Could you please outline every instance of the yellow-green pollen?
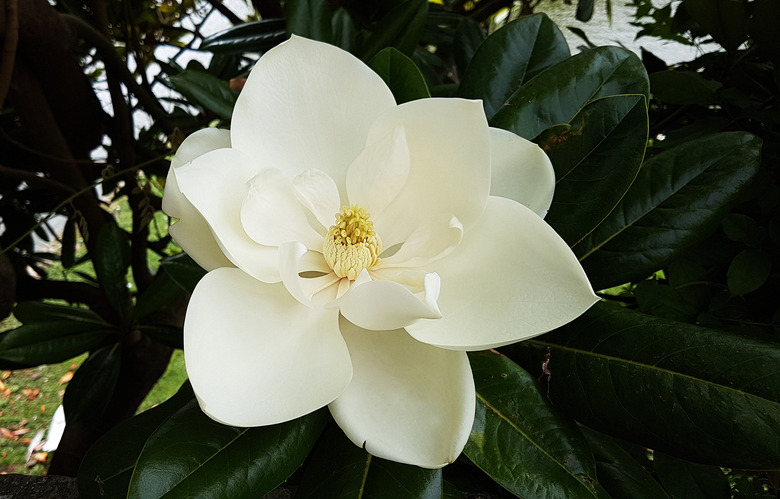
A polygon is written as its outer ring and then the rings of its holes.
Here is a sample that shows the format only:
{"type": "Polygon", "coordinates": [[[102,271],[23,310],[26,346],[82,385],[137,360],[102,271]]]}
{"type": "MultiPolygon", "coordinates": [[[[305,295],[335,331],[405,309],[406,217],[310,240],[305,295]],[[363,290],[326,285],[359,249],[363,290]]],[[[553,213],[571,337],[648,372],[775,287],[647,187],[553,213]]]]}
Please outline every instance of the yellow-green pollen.
{"type": "Polygon", "coordinates": [[[323,253],[326,261],[337,276],[355,280],[364,269],[370,269],[379,262],[379,255],[382,249],[381,241],[373,229],[373,223],[369,218],[369,214],[357,205],[342,207],[340,212],[335,215],[335,224],[329,227],[323,246],[323,253]]]}

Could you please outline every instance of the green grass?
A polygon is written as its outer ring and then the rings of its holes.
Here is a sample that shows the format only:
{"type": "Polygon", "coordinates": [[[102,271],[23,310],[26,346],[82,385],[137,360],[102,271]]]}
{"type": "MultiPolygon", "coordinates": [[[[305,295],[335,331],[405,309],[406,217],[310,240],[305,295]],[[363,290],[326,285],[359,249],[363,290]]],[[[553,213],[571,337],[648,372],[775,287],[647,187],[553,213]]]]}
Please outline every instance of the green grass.
{"type": "MultiPolygon", "coordinates": [[[[43,430],[45,438],[51,419],[57,407],[61,405],[68,378],[86,357],[86,354],[59,364],[45,365],[13,371],[0,371],[1,384],[0,385],[0,473],[17,473],[35,475],[44,475],[53,456],[40,454],[41,462],[33,461],[29,467],[26,463],[26,454],[30,441],[38,431],[43,430]]],[[[186,377],[182,350],[175,350],[166,371],[141,404],[139,412],[147,410],[163,402],[176,393],[186,377]]],[[[17,326],[20,324],[12,317],[0,321],[0,332],[17,326]]]]}
{"type": "MultiPolygon", "coordinates": [[[[71,375],[85,358],[86,354],[62,363],[12,371],[0,371],[0,457],[0,473],[16,473],[40,475],[45,473],[52,456],[39,456],[42,462],[33,462],[28,466],[26,462],[26,454],[30,441],[39,430],[47,431],[53,414],[60,405],[67,385],[67,376],[71,375]]],[[[139,407],[139,413],[163,402],[176,393],[186,377],[182,350],[175,350],[166,371],[139,407]]],[[[46,269],[50,280],[94,282],[95,272],[91,261],[86,261],[66,270],[59,261],[51,261],[46,269]]],[[[130,230],[132,213],[124,196],[111,203],[110,209],[121,227],[130,230]]],[[[158,210],[150,220],[150,240],[157,240],[167,235],[168,218],[158,210]]],[[[17,327],[21,324],[11,316],[0,321],[0,332],[17,327]]],[[[149,250],[148,263],[154,270],[159,266],[160,256],[149,250]]],[[[79,238],[75,257],[82,257],[87,251],[79,238]]],[[[135,287],[130,269],[126,278],[130,284],[130,291],[134,293],[135,287]]],[[[158,195],[162,192],[152,181],[152,187],[158,195]]],[[[60,251],[55,242],[53,251],[60,251]]]]}

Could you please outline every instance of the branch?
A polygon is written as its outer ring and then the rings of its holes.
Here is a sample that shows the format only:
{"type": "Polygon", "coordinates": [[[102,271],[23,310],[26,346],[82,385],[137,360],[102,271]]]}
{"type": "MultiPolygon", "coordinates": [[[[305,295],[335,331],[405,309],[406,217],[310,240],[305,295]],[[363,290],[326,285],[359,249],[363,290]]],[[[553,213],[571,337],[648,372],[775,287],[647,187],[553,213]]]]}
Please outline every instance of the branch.
{"type": "Polygon", "coordinates": [[[81,37],[94,46],[104,63],[107,71],[114,72],[119,80],[125,84],[130,92],[134,94],[143,108],[150,114],[161,127],[166,134],[170,135],[176,127],[170,122],[168,115],[154,96],[150,93],[137,82],[114,49],[112,43],[107,39],[95,28],[80,18],[67,14],[62,14],[63,18],[77,33],[81,37]]]}
{"type": "Polygon", "coordinates": [[[241,19],[222,3],[221,0],[206,0],[210,4],[224,16],[233,24],[235,25],[244,23],[241,19]]]}
{"type": "Polygon", "coordinates": [[[18,19],[17,0],[6,0],[5,5],[5,11],[6,23],[4,36],[5,40],[2,52],[2,58],[0,62],[0,108],[5,101],[10,86],[15,59],[17,45],[19,32],[18,19]]]}
{"type": "Polygon", "coordinates": [[[37,175],[36,173],[0,165],[0,174],[4,177],[26,182],[29,186],[39,186],[63,191],[74,195],[77,191],[71,186],[53,179],[37,175]]]}

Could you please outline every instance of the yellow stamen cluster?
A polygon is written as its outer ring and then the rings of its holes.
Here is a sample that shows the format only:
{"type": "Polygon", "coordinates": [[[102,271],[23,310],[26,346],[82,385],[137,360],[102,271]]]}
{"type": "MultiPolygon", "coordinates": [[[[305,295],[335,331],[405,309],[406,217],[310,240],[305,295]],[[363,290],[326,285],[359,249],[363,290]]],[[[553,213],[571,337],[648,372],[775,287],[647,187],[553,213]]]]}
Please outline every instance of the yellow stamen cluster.
{"type": "Polygon", "coordinates": [[[335,224],[330,227],[323,245],[323,253],[326,261],[337,276],[355,280],[362,270],[371,268],[379,262],[378,256],[381,251],[381,241],[373,229],[373,223],[369,218],[369,214],[357,205],[342,207],[341,212],[335,215],[335,224]]]}

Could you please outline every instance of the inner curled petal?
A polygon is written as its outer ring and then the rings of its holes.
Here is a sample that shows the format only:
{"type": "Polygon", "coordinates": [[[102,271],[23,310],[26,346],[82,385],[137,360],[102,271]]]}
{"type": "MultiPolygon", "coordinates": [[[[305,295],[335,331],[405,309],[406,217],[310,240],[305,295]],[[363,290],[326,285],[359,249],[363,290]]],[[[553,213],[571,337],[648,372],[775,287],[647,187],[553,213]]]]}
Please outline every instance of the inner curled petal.
{"type": "Polygon", "coordinates": [[[357,205],[349,207],[343,207],[340,213],[336,213],[336,223],[329,228],[323,244],[323,253],[326,262],[337,276],[347,278],[353,282],[363,270],[373,268],[379,261],[379,255],[382,249],[381,241],[373,229],[373,224],[368,213],[357,205]]]}

